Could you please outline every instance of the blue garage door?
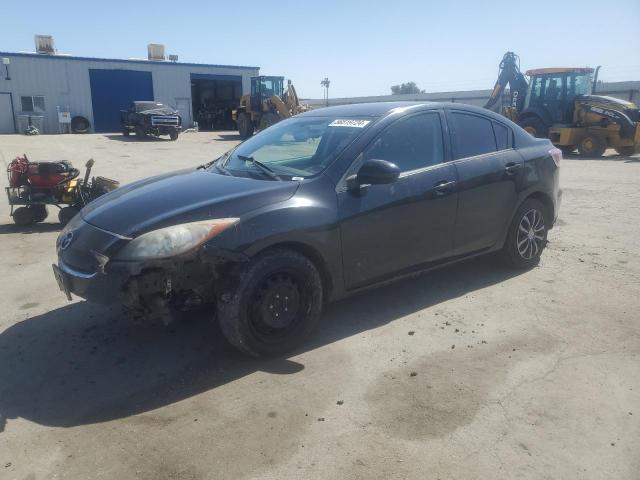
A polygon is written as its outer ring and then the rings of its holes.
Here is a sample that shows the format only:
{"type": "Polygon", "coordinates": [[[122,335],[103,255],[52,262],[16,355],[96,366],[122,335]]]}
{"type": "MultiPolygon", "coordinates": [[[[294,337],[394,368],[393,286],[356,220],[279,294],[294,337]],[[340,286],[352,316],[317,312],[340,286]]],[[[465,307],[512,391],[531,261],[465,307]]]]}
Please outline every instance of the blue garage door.
{"type": "Polygon", "coordinates": [[[120,131],[120,110],[127,109],[130,103],[134,101],[154,100],[152,77],[151,72],[124,70],[89,69],[94,122],[94,131],[99,132],[113,132],[120,131]]]}

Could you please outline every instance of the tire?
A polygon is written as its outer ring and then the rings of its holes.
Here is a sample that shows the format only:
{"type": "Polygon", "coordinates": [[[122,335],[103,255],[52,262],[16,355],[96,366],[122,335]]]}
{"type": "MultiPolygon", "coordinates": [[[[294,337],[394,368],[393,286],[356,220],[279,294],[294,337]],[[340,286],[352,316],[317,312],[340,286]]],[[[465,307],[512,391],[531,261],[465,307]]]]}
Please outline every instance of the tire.
{"type": "Polygon", "coordinates": [[[605,152],[607,147],[606,143],[603,138],[595,135],[586,134],[580,141],[578,148],[579,153],[583,156],[590,157],[601,157],[605,152]]]}
{"type": "Polygon", "coordinates": [[[28,226],[34,223],[35,219],[35,212],[33,209],[26,207],[20,207],[13,211],[13,220],[15,224],[19,226],[24,227],[28,226]]]}
{"type": "Polygon", "coordinates": [[[622,156],[627,157],[629,157],[635,154],[635,147],[633,146],[622,146],[624,147],[620,147],[616,148],[617,153],[622,156]]]}
{"type": "Polygon", "coordinates": [[[145,132],[143,127],[136,127],[135,130],[136,137],[139,139],[146,139],[147,136],[145,132]]]}
{"type": "Polygon", "coordinates": [[[30,208],[33,210],[34,214],[34,222],[38,223],[43,221],[48,217],[48,213],[47,209],[45,205],[32,205],[30,208]]]}
{"type": "Polygon", "coordinates": [[[507,237],[501,253],[502,259],[508,266],[519,269],[528,269],[537,265],[547,242],[548,227],[550,224],[549,213],[545,207],[540,201],[533,199],[527,199],[518,209],[510,225],[507,237]]]}
{"type": "Polygon", "coordinates": [[[319,321],[323,299],[323,290],[321,278],[313,263],[306,257],[294,251],[283,249],[276,249],[260,254],[247,263],[239,265],[231,277],[228,291],[218,303],[218,320],[221,330],[229,343],[241,351],[252,356],[272,356],[284,354],[299,345],[303,339],[309,335],[319,321]]]}
{"type": "Polygon", "coordinates": [[[559,147],[562,152],[564,157],[566,157],[570,155],[575,151],[576,147],[574,146],[561,146],[559,147]]]}
{"type": "Polygon", "coordinates": [[[250,116],[246,112],[242,112],[238,114],[237,122],[239,134],[242,139],[250,138],[253,134],[254,128],[250,116]]]}
{"type": "Polygon", "coordinates": [[[58,216],[60,223],[64,226],[81,210],[77,207],[71,206],[67,206],[69,207],[64,207],[60,209],[58,216]]]}
{"type": "Polygon", "coordinates": [[[89,133],[91,125],[88,119],[82,116],[76,116],[72,118],[70,126],[72,132],[78,134],[82,134],[89,133]]]}
{"type": "Polygon", "coordinates": [[[519,122],[520,126],[533,136],[537,138],[548,138],[548,128],[540,118],[536,117],[528,117],[519,122]]]}
{"type": "Polygon", "coordinates": [[[276,113],[270,112],[266,112],[268,113],[263,114],[261,118],[259,127],[261,131],[269,127],[274,124],[279,122],[280,118],[276,113]]]}
{"type": "Polygon", "coordinates": [[[171,141],[174,141],[178,139],[179,133],[177,130],[174,130],[170,132],[169,135],[171,141]]]}
{"type": "Polygon", "coordinates": [[[122,135],[125,137],[129,137],[130,135],[130,131],[127,129],[123,129],[122,131],[122,135]]]}

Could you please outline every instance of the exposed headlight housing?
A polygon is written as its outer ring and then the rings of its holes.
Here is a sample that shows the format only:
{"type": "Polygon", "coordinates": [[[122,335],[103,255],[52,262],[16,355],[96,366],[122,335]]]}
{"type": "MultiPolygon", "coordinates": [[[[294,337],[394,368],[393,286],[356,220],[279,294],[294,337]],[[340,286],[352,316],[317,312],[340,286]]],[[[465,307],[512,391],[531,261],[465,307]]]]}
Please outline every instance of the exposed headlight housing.
{"type": "Polygon", "coordinates": [[[120,261],[136,261],[168,258],[189,252],[220,233],[239,222],[239,218],[222,218],[218,219],[181,224],[156,230],[143,234],[129,242],[113,259],[120,261]]]}

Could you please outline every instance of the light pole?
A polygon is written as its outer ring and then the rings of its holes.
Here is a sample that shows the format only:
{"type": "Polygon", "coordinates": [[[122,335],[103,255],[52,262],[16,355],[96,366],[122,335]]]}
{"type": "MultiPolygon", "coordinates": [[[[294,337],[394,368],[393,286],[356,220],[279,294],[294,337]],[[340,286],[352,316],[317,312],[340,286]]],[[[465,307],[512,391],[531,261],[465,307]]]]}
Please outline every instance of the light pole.
{"type": "Polygon", "coordinates": [[[329,96],[328,92],[330,84],[330,80],[326,76],[321,82],[321,84],[324,88],[325,89],[324,96],[325,104],[328,108],[329,104],[329,96]]]}

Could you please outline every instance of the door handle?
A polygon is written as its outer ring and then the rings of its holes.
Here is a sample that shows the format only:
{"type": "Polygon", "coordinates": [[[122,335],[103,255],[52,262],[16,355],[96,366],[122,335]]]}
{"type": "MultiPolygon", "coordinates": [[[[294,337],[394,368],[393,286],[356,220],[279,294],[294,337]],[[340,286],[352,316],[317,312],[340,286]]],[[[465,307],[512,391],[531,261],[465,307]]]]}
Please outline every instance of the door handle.
{"type": "Polygon", "coordinates": [[[514,175],[522,166],[522,164],[513,162],[509,162],[511,163],[506,164],[505,169],[506,174],[509,175],[514,175]]]}
{"type": "Polygon", "coordinates": [[[456,181],[443,181],[436,183],[433,189],[436,195],[441,196],[443,196],[449,193],[454,185],[456,184],[456,181]]]}

